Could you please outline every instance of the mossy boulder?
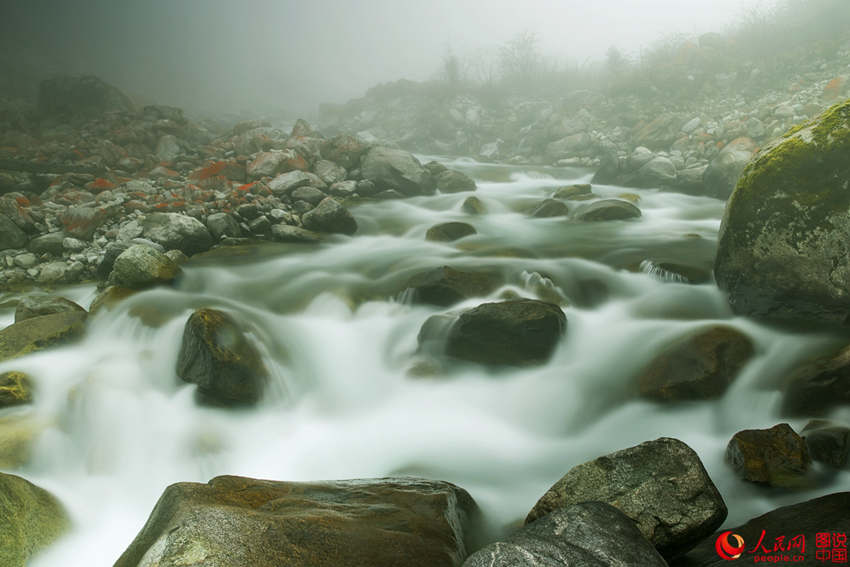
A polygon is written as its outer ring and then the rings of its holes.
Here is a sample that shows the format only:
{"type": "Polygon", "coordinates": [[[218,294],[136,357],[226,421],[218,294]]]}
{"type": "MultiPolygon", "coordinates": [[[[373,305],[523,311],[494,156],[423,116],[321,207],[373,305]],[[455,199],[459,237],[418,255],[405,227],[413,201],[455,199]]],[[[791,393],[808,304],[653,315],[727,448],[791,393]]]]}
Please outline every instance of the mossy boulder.
{"type": "Polygon", "coordinates": [[[806,442],[786,422],[767,429],[742,430],[734,435],[727,446],[726,459],[738,476],[747,481],[771,486],[788,487],[802,486],[811,461],[806,442]]]}
{"type": "Polygon", "coordinates": [[[86,312],[83,308],[77,304],[63,297],[48,295],[32,295],[24,297],[20,300],[16,308],[15,315],[15,322],[19,322],[28,319],[44,315],[63,312],[86,312]]]}
{"type": "Polygon", "coordinates": [[[719,286],[728,293],[730,305],[739,314],[771,319],[819,324],[846,324],[850,319],[850,289],[847,284],[850,273],[850,120],[850,100],[831,108],[815,119],[792,130],[760,151],[746,166],[728,203],[721,227],[714,272],[719,286]]]}
{"type": "Polygon", "coordinates": [[[466,491],[450,483],[412,478],[390,478],[303,483],[282,482],[227,476],[214,478],[207,484],[181,483],[168,486],[142,530],[116,563],[114,567],[174,567],[194,565],[209,567],[329,567],[352,566],[387,567],[459,567],[467,554],[466,532],[476,519],[477,507],[466,491]]]}
{"type": "Polygon", "coordinates": [[[180,267],[170,258],[163,253],[150,246],[142,244],[136,244],[121,253],[115,261],[108,281],[109,285],[133,289],[141,289],[160,284],[167,284],[174,280],[181,272],[180,267]]]}
{"type": "Polygon", "coordinates": [[[0,473],[0,517],[2,521],[0,532],[0,565],[7,567],[25,567],[33,555],[57,539],[71,525],[64,509],[57,499],[48,492],[17,476],[0,473]]]}
{"type": "Polygon", "coordinates": [[[192,314],[186,323],[177,363],[177,375],[184,381],[197,384],[199,401],[206,404],[230,406],[255,404],[261,397],[269,375],[257,349],[247,338],[242,327],[230,314],[214,309],[199,309],[192,314]]]}
{"type": "Polygon", "coordinates": [[[18,357],[79,338],[83,334],[87,315],[85,312],[71,311],[39,316],[16,323],[0,331],[0,361],[18,357]]]}
{"type": "Polygon", "coordinates": [[[30,378],[26,373],[15,371],[11,371],[0,374],[0,409],[13,406],[27,404],[32,402],[32,383],[30,378]]]}

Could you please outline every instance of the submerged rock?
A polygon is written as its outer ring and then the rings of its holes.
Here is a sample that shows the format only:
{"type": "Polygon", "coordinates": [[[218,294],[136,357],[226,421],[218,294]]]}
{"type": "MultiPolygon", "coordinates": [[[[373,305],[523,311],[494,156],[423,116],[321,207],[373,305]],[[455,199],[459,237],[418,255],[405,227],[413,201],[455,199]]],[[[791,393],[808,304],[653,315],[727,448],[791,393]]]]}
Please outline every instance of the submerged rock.
{"type": "Polygon", "coordinates": [[[530,212],[530,216],[536,218],[547,218],[568,216],[569,212],[569,207],[562,202],[556,199],[545,199],[536,205],[530,212]]]}
{"type": "Polygon", "coordinates": [[[468,214],[473,215],[481,215],[486,213],[486,208],[483,202],[478,197],[474,196],[470,196],[465,199],[462,205],[462,211],[468,214]]]}
{"type": "Polygon", "coordinates": [[[468,223],[458,222],[448,222],[435,225],[428,229],[426,233],[426,240],[441,242],[449,242],[478,233],[474,227],[468,223]]]}
{"type": "Polygon", "coordinates": [[[32,403],[32,383],[30,378],[26,373],[15,371],[9,371],[0,374],[0,409],[14,406],[32,403]]]}
{"type": "Polygon", "coordinates": [[[202,564],[206,567],[262,566],[313,567],[366,566],[373,567],[459,567],[466,555],[466,533],[477,513],[475,503],[466,491],[450,483],[410,478],[393,478],[305,483],[282,482],[225,476],[212,479],[208,484],[178,483],[166,489],[141,532],[117,561],[114,567],[174,567],[202,564]]]}
{"type": "Polygon", "coordinates": [[[637,528],[634,522],[615,507],[601,502],[584,502],[562,509],[558,509],[524,527],[504,540],[489,545],[475,553],[464,563],[464,567],[555,567],[592,565],[626,567],[666,567],[667,563],[637,528]]]}
{"type": "Polygon", "coordinates": [[[11,325],[0,331],[0,361],[14,358],[42,350],[49,347],[69,342],[83,335],[87,313],[74,311],[57,313],[31,318],[11,325]]]}
{"type": "Polygon", "coordinates": [[[295,226],[283,224],[278,224],[271,227],[271,234],[273,239],[278,242],[293,243],[316,243],[321,241],[321,234],[310,230],[295,226]]]}
{"type": "Polygon", "coordinates": [[[601,221],[622,220],[641,217],[641,210],[636,206],[628,201],[617,199],[605,199],[582,205],[574,210],[574,216],[577,220],[584,221],[601,221]]]}
{"type": "Polygon", "coordinates": [[[498,280],[493,274],[457,270],[448,266],[442,266],[414,276],[408,283],[406,287],[412,291],[412,299],[414,303],[422,303],[440,306],[449,306],[467,298],[486,296],[498,287],[498,280]]]}
{"type": "Polygon", "coordinates": [[[699,458],[691,448],[677,439],[661,438],[601,457],[573,468],[544,494],[525,519],[527,524],[545,516],[554,510],[566,508],[585,501],[598,501],[613,505],[634,521],[640,531],[665,558],[669,559],[686,552],[723,523],[728,512],[722,498],[706,472],[699,458]]]}
{"type": "Polygon", "coordinates": [[[70,521],[66,512],[58,500],[47,491],[17,476],[0,473],[0,516],[3,526],[0,530],[0,565],[7,567],[26,567],[35,554],[53,542],[69,528],[70,521]]]}
{"type": "Polygon", "coordinates": [[[850,274],[850,161],[846,158],[850,150],[850,100],[832,108],[814,120],[792,131],[764,148],[746,167],[729,202],[722,222],[715,265],[716,278],[720,287],[728,293],[730,304],[736,313],[773,319],[821,324],[846,324],[850,318],[850,300],[846,283],[850,274]]]}
{"type": "Polygon", "coordinates": [[[177,364],[177,375],[184,381],[197,384],[200,401],[216,405],[250,405],[259,401],[269,377],[268,372],[256,347],[248,340],[239,324],[229,314],[213,309],[198,309],[191,315],[185,326],[177,364]]]}
{"type": "Polygon", "coordinates": [[[575,184],[558,188],[553,194],[553,198],[571,200],[582,200],[589,197],[593,197],[592,188],[591,184],[575,184]]]}
{"type": "Polygon", "coordinates": [[[768,429],[743,430],[733,436],[726,449],[726,459],[738,476],[747,481],[774,486],[788,487],[801,486],[811,461],[805,441],[785,422],[768,429]]]}
{"type": "Polygon", "coordinates": [[[716,398],[722,395],[754,353],[754,347],[750,337],[733,328],[725,326],[714,326],[696,334],[676,341],[655,358],[641,373],[638,380],[641,396],[661,401],[696,400],[716,398]]]}

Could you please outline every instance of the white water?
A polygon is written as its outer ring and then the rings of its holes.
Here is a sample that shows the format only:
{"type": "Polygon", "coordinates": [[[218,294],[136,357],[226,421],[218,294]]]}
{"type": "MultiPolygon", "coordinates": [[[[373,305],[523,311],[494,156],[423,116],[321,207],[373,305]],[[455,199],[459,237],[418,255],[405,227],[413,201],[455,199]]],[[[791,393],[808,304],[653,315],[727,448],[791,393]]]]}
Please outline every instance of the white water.
{"type": "MultiPolygon", "coordinates": [[[[760,489],[733,478],[722,459],[726,443],[738,429],[771,426],[778,422],[779,382],[791,365],[831,344],[834,338],[778,331],[732,316],[716,286],[679,284],[639,270],[643,259],[710,267],[724,203],[711,199],[638,189],[643,217],[637,221],[573,224],[561,219],[530,219],[522,212],[562,184],[588,181],[584,171],[482,165],[462,159],[449,164],[475,176],[489,215],[471,218],[459,208],[468,193],[365,204],[353,210],[361,227],[356,237],[338,237],[320,247],[272,246],[259,257],[194,263],[177,289],[148,290],[91,319],[84,342],[1,364],[0,372],[15,368],[35,376],[37,400],[31,409],[6,410],[46,423],[27,468],[13,471],[54,492],[67,506],[75,522],[73,531],[34,562],[35,567],[95,567],[111,565],[139,531],[164,487],[176,481],[204,481],[223,473],[282,480],[309,480],[413,474],[455,482],[469,491],[495,527],[522,519],[543,492],[572,466],[606,453],[661,436],[681,438],[698,452],[730,508],[729,526],[777,506],[850,487],[850,475],[842,473],[816,491],[784,493],[760,489]],[[457,267],[489,267],[504,274],[508,283],[490,299],[508,289],[533,298],[531,271],[548,276],[569,299],[567,336],[546,366],[491,374],[474,367],[456,368],[445,378],[408,378],[420,325],[440,308],[407,305],[394,297],[411,275],[445,263],[457,267]],[[192,308],[212,306],[232,311],[249,323],[276,378],[261,407],[232,412],[196,406],[192,386],[181,384],[174,371],[183,326],[192,308]],[[755,339],[758,354],[721,400],[661,407],[632,397],[635,374],[669,341],[683,332],[720,321],[736,326],[755,339]],[[424,233],[431,224],[460,219],[475,225],[479,234],[452,245],[424,242],[424,233]]],[[[76,287],[68,295],[87,306],[94,290],[76,287]]],[[[600,196],[616,196],[627,188],[594,186],[600,196]]]]}

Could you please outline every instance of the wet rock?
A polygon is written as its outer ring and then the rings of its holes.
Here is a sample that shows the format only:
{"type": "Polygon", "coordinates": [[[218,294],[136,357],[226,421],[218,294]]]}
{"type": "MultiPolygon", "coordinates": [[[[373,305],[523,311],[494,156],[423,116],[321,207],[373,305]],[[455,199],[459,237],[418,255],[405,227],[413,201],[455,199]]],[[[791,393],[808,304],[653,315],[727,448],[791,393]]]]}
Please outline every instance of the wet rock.
{"type": "Polygon", "coordinates": [[[36,317],[19,322],[0,330],[0,361],[6,360],[18,357],[77,339],[83,334],[85,325],[86,316],[85,312],[74,311],[57,313],[36,317]]]}
{"type": "Polygon", "coordinates": [[[166,250],[173,249],[180,250],[188,255],[194,254],[208,250],[213,245],[213,237],[204,225],[198,220],[192,217],[177,213],[153,213],[146,216],[142,224],[144,237],[163,246],[166,250]]]}
{"type": "Polygon", "coordinates": [[[582,205],[574,210],[574,216],[577,220],[589,222],[620,220],[624,220],[634,218],[639,218],[641,215],[640,209],[633,204],[627,201],[618,199],[606,199],[582,205]]]}
{"type": "Polygon", "coordinates": [[[295,201],[302,200],[312,205],[316,205],[324,199],[327,195],[318,189],[308,186],[300,187],[291,192],[291,198],[295,201]]]}
{"type": "Polygon", "coordinates": [[[811,420],[803,429],[801,433],[813,461],[821,462],[838,469],[847,467],[850,454],[850,427],[826,420],[811,420]]]}
{"type": "Polygon", "coordinates": [[[139,244],[131,246],[117,257],[107,282],[111,285],[133,289],[140,289],[156,285],[171,283],[179,274],[181,269],[174,262],[163,253],[150,246],[139,244]]]}
{"type": "Polygon", "coordinates": [[[0,409],[13,406],[27,404],[31,403],[33,398],[33,389],[32,382],[29,376],[23,372],[13,371],[9,371],[0,374],[0,409]]]}
{"type": "Polygon", "coordinates": [[[561,201],[554,199],[545,199],[536,205],[530,212],[530,216],[536,218],[547,218],[568,216],[569,212],[569,207],[561,201]]]}
{"type": "Polygon", "coordinates": [[[50,493],[18,476],[0,473],[0,515],[3,519],[3,528],[0,532],[0,564],[6,567],[26,567],[34,555],[52,543],[70,527],[69,517],[60,502],[50,493]]]}
{"type": "Polygon", "coordinates": [[[482,215],[486,213],[486,208],[483,203],[478,197],[474,196],[470,196],[465,199],[461,206],[462,211],[468,214],[473,215],[482,215]]]}
{"type": "Polygon", "coordinates": [[[476,511],[475,503],[466,491],[449,483],[411,478],[393,478],[305,483],[281,482],[235,477],[217,477],[207,484],[181,483],[168,486],[141,532],[117,561],[114,567],[142,567],[153,564],[163,567],[178,567],[202,560],[205,567],[259,566],[285,565],[291,567],[332,567],[359,565],[373,567],[459,567],[466,555],[465,534],[476,511]]]}
{"type": "Polygon", "coordinates": [[[468,223],[458,222],[448,222],[435,225],[428,229],[426,233],[426,240],[441,242],[449,242],[478,233],[474,227],[468,223]]]}
{"type": "Polygon", "coordinates": [[[567,322],[563,311],[556,305],[534,300],[520,299],[494,303],[486,303],[464,312],[450,328],[446,341],[445,354],[453,358],[488,365],[501,365],[518,366],[544,363],[550,358],[565,332],[567,322]]]}
{"type": "Polygon", "coordinates": [[[242,230],[236,220],[231,214],[222,212],[212,214],[207,217],[206,226],[214,241],[219,241],[224,237],[240,237],[242,234],[242,230]]]}
{"type": "Polygon", "coordinates": [[[558,509],[524,527],[504,540],[488,545],[468,558],[462,567],[551,567],[603,565],[615,565],[619,567],[666,567],[667,564],[655,548],[640,532],[633,521],[616,508],[608,504],[600,502],[583,502],[564,509],[558,509]]]}
{"type": "Polygon", "coordinates": [[[314,173],[328,185],[331,185],[337,182],[345,180],[347,172],[346,172],[345,168],[329,160],[318,160],[314,166],[314,173]]]}
{"type": "Polygon", "coordinates": [[[726,449],[726,459],[738,476],[747,481],[774,486],[786,487],[801,486],[811,461],[805,441],[785,422],[768,429],[743,430],[733,436],[726,449]]]}
{"type": "Polygon", "coordinates": [[[846,324],[850,317],[850,297],[846,292],[846,276],[850,272],[850,193],[845,185],[850,175],[850,166],[846,157],[850,151],[850,101],[836,106],[808,124],[770,144],[747,166],[726,209],[721,228],[715,267],[717,283],[728,294],[730,303],[736,313],[779,320],[808,322],[818,324],[846,324]]]}
{"type": "Polygon", "coordinates": [[[81,116],[93,117],[109,111],[131,111],[135,108],[129,98],[118,89],[94,76],[58,76],[41,82],[38,89],[37,106],[40,114],[63,119],[69,119],[81,116]]]}
{"type": "Polygon", "coordinates": [[[47,295],[26,295],[19,301],[15,311],[15,323],[36,317],[55,313],[70,312],[80,312],[85,313],[85,310],[77,304],[63,297],[47,295]]]}
{"type": "Polygon", "coordinates": [[[192,314],[186,323],[177,363],[177,375],[184,381],[198,385],[198,399],[203,403],[228,406],[249,405],[258,403],[268,380],[268,372],[257,349],[247,338],[241,326],[227,313],[213,309],[199,309],[192,314]]]}
{"type": "Polygon", "coordinates": [[[412,290],[412,299],[414,303],[422,303],[440,306],[449,306],[468,298],[486,296],[497,288],[499,281],[494,275],[480,272],[472,272],[457,270],[447,266],[442,266],[414,276],[407,284],[407,288],[412,290]]]}
{"type": "Polygon", "coordinates": [[[642,146],[637,146],[629,156],[627,162],[627,167],[631,170],[636,171],[654,159],[656,154],[649,149],[642,146]]]}
{"type": "Polygon", "coordinates": [[[22,248],[26,245],[29,240],[28,236],[10,219],[6,215],[0,214],[0,250],[22,248]]]}
{"type": "MultiPolygon", "coordinates": [[[[790,549],[785,555],[797,556],[802,555],[803,559],[792,564],[806,567],[821,567],[826,564],[816,551],[815,543],[817,533],[842,534],[850,532],[850,515],[846,514],[850,506],[850,492],[840,492],[793,505],[781,507],[754,518],[742,525],[725,529],[742,537],[746,545],[746,553],[739,562],[751,561],[750,550],[755,548],[764,533],[763,547],[771,551],[777,537],[785,536],[784,546],[787,550],[791,539],[800,536],[798,543],[802,540],[805,546],[805,552],[798,547],[790,549]]],[[[720,557],[715,548],[719,532],[704,540],[689,553],[677,561],[671,563],[671,567],[720,567],[736,564],[720,557]]],[[[776,557],[769,552],[768,557],[776,557]]]]}
{"type": "Polygon", "coordinates": [[[358,191],[358,185],[356,181],[350,180],[339,181],[331,185],[328,190],[331,195],[343,198],[350,197],[358,191]]]}
{"type": "Polygon", "coordinates": [[[306,229],[318,232],[339,233],[351,235],[357,231],[357,222],[348,210],[331,197],[326,197],[314,208],[303,215],[302,220],[303,224],[306,229]]]}
{"type": "Polygon", "coordinates": [[[553,195],[553,198],[557,199],[576,200],[582,200],[589,197],[593,197],[592,188],[591,184],[576,184],[558,188],[553,195]]]}
{"type": "Polygon", "coordinates": [[[292,243],[317,243],[322,239],[319,233],[305,229],[300,227],[282,224],[278,224],[271,227],[271,233],[274,240],[279,242],[292,243]]]}
{"type": "Polygon", "coordinates": [[[413,155],[405,151],[381,146],[377,146],[370,149],[362,159],[361,168],[361,174],[363,178],[373,181],[379,190],[395,189],[406,196],[433,194],[435,187],[435,182],[431,175],[413,155]]]}
{"type": "Polygon", "coordinates": [[[677,178],[677,171],[675,166],[669,158],[659,156],[654,158],[645,164],[635,173],[632,184],[637,187],[670,187],[675,185],[677,178]]]}
{"type": "Polygon", "coordinates": [[[850,404],[850,345],[830,356],[823,357],[803,365],[793,372],[787,384],[783,398],[782,414],[796,416],[805,415],[822,415],[838,405],[850,404]]]}
{"type": "Polygon", "coordinates": [[[699,400],[721,397],[743,367],[751,358],[754,352],[754,345],[748,336],[731,327],[723,326],[713,326],[688,337],[680,339],[668,347],[643,370],[638,380],[641,395],[659,401],[699,400]]]}
{"type": "Polygon", "coordinates": [[[527,524],[545,516],[554,510],[566,508],[585,501],[598,501],[613,505],[634,521],[641,532],[665,558],[669,559],[685,553],[722,524],[728,512],[721,496],[707,474],[699,458],[691,448],[677,439],[661,438],[601,457],[573,468],[552,487],[537,503],[526,518],[527,524]]]}
{"type": "Polygon", "coordinates": [[[710,163],[704,174],[703,181],[706,193],[710,196],[726,200],[732,194],[739,177],[750,160],[756,147],[755,142],[749,138],[739,138],[727,144],[715,158],[710,163]]]}
{"type": "Polygon", "coordinates": [[[180,266],[184,264],[190,260],[182,251],[178,250],[167,250],[164,254],[177,265],[180,266]]]}
{"type": "MultiPolygon", "coordinates": [[[[37,254],[50,254],[56,256],[61,256],[64,250],[63,243],[67,235],[63,232],[54,232],[35,237],[28,243],[28,249],[37,254]]],[[[1,224],[3,219],[0,219],[1,224]]]]}
{"type": "Polygon", "coordinates": [[[319,184],[323,184],[319,178],[312,174],[302,171],[296,170],[281,174],[268,183],[269,188],[274,194],[279,196],[283,195],[287,195],[296,188],[311,185],[315,186],[319,184]],[[317,184],[316,179],[320,182],[317,184]]]}
{"type": "Polygon", "coordinates": [[[323,142],[321,146],[321,154],[326,159],[336,163],[345,168],[350,170],[358,166],[362,155],[369,147],[354,136],[342,134],[329,139],[323,142]]]}
{"type": "Polygon", "coordinates": [[[101,309],[111,310],[122,301],[138,292],[138,290],[116,286],[108,286],[96,296],[89,307],[89,313],[94,314],[101,309]]]}
{"type": "Polygon", "coordinates": [[[474,180],[468,176],[460,172],[453,170],[445,170],[435,176],[437,188],[441,193],[453,193],[476,190],[476,184],[474,180]]]}

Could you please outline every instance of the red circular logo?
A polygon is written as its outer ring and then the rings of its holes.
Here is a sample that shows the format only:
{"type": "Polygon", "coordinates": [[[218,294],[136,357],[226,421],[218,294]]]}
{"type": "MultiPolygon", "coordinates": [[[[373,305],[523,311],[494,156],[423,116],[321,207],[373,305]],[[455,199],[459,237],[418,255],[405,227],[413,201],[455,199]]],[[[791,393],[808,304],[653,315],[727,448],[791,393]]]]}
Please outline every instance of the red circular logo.
{"type": "Polygon", "coordinates": [[[738,558],[742,555],[745,546],[743,538],[739,535],[735,534],[730,531],[727,531],[720,534],[716,540],[715,547],[717,553],[723,560],[733,560],[738,558]]]}

